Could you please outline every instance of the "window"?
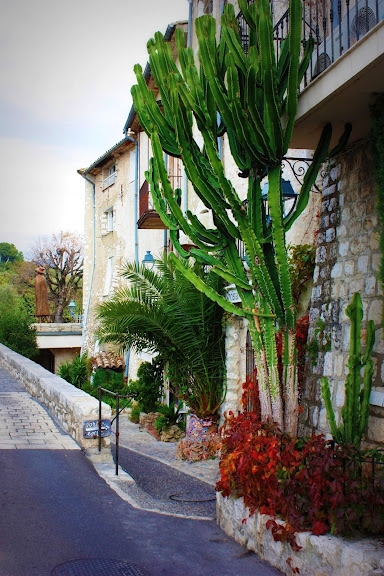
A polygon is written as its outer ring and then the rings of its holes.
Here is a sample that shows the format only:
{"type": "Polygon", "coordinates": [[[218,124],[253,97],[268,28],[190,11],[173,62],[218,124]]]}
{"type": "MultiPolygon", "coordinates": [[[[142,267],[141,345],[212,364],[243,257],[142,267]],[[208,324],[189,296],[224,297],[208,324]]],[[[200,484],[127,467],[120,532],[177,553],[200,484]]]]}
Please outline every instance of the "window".
{"type": "Polygon", "coordinates": [[[107,263],[103,292],[103,296],[108,296],[110,292],[112,284],[113,261],[113,256],[112,256],[108,258],[107,263]]]}
{"type": "Polygon", "coordinates": [[[173,189],[179,188],[182,189],[183,171],[183,167],[181,159],[170,156],[168,159],[168,165],[169,179],[173,189]]]}
{"type": "Polygon", "coordinates": [[[103,190],[107,189],[109,187],[115,183],[116,179],[116,165],[114,164],[109,167],[109,168],[105,170],[105,176],[103,180],[103,190]]]}
{"type": "Polygon", "coordinates": [[[106,229],[107,233],[112,232],[114,227],[114,212],[113,208],[110,208],[110,209],[106,211],[106,229]]]}

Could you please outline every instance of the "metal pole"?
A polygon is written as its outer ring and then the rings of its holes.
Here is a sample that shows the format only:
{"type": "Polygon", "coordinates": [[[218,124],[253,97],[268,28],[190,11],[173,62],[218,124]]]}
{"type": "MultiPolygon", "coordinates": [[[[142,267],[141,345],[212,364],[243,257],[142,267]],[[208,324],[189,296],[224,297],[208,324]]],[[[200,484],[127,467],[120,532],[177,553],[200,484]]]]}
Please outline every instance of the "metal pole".
{"type": "Polygon", "coordinates": [[[99,409],[98,428],[98,451],[101,452],[101,427],[102,419],[101,421],[102,416],[101,411],[101,404],[102,392],[100,387],[98,388],[99,404],[99,409]]]}
{"type": "Polygon", "coordinates": [[[116,467],[115,474],[117,477],[118,473],[119,451],[119,401],[120,397],[118,393],[116,396],[116,467]]]}

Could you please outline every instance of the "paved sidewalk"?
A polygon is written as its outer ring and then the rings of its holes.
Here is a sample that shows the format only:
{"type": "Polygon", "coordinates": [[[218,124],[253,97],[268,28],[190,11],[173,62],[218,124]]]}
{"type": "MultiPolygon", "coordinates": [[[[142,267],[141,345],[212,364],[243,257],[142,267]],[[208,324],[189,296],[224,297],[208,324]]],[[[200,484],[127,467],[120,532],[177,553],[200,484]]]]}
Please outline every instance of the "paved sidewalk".
{"type": "Polygon", "coordinates": [[[57,425],[44,407],[30,396],[18,381],[10,375],[7,371],[0,367],[0,449],[48,449],[52,450],[63,449],[69,449],[80,450],[79,445],[64,431],[57,425]]]}
{"type": "MultiPolygon", "coordinates": [[[[158,441],[144,429],[140,428],[138,424],[133,424],[128,418],[128,414],[120,414],[120,446],[127,448],[166,464],[184,473],[194,477],[215,487],[215,485],[219,478],[219,458],[204,461],[192,462],[176,459],[176,452],[177,444],[158,441]]],[[[115,430],[114,424],[112,429],[115,430]]]]}

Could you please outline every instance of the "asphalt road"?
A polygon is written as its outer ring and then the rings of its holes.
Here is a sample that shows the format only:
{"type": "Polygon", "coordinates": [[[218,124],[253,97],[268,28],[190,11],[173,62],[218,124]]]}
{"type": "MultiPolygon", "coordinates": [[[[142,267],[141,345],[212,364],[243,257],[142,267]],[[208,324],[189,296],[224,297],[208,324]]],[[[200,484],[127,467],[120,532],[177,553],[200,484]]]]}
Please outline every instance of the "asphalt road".
{"type": "MultiPolygon", "coordinates": [[[[120,498],[97,474],[83,452],[76,450],[31,450],[0,450],[1,489],[0,494],[0,576],[50,576],[56,567],[72,560],[98,558],[125,561],[146,571],[152,576],[275,576],[280,573],[263,562],[253,553],[247,551],[224,534],[214,521],[194,520],[148,512],[134,508],[120,498]]],[[[104,571],[90,576],[111,576],[112,572],[104,571]]],[[[75,576],[91,573],[78,571],[75,576]]]]}

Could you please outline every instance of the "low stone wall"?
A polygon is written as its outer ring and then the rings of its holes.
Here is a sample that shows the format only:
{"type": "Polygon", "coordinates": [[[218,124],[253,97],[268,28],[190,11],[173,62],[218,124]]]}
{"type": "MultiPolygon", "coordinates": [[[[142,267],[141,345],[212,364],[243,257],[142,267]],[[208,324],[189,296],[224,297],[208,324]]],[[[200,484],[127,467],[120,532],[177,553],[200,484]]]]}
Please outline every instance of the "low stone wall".
{"type": "Polygon", "coordinates": [[[220,527],[231,537],[248,549],[254,551],[264,560],[285,574],[291,576],[294,572],[306,576],[363,576],[384,575],[384,551],[383,540],[366,539],[368,540],[347,539],[330,535],[316,536],[308,532],[298,533],[296,537],[297,544],[303,548],[296,553],[288,543],[275,542],[270,531],[265,527],[270,517],[256,513],[250,517],[248,508],[244,504],[243,499],[226,498],[217,492],[217,520],[220,527]],[[294,568],[298,568],[299,572],[295,572],[294,568]]]}
{"type": "MultiPolygon", "coordinates": [[[[83,437],[83,422],[98,420],[99,403],[96,399],[54,374],[53,374],[34,362],[20,355],[1,344],[0,345],[0,365],[17,378],[30,394],[48,408],[66,430],[82,448],[90,448],[98,445],[97,439],[83,437]]],[[[102,403],[102,419],[111,419],[111,407],[102,403]]],[[[103,446],[109,446],[111,438],[107,437],[102,440],[103,446]]]]}

